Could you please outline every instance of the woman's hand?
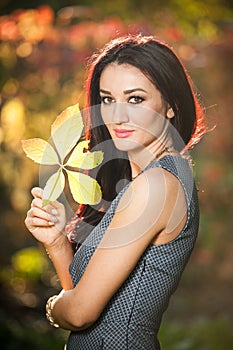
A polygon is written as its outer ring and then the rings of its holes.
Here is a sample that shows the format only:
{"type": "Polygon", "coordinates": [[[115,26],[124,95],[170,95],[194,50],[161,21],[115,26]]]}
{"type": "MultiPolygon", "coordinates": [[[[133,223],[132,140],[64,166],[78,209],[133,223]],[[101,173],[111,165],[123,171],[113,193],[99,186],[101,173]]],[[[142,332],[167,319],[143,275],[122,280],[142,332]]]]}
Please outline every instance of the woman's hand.
{"type": "Polygon", "coordinates": [[[42,198],[43,192],[42,188],[34,187],[31,192],[34,198],[32,201],[30,210],[28,212],[25,220],[25,224],[28,229],[37,240],[43,244],[48,247],[56,245],[56,242],[60,241],[64,227],[65,227],[66,219],[65,209],[63,205],[57,201],[52,202],[44,207],[42,207],[42,198]]]}

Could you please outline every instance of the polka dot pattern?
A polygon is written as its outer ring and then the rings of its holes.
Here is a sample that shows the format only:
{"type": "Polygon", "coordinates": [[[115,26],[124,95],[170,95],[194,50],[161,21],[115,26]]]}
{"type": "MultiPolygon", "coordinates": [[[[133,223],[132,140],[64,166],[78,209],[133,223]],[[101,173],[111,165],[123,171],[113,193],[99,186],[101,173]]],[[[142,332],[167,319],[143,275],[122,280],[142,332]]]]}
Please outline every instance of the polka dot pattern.
{"type": "MultiPolygon", "coordinates": [[[[162,317],[168,305],[171,296],[177,288],[181,275],[186,265],[194,246],[199,226],[199,209],[197,192],[190,167],[188,161],[178,156],[166,156],[151,164],[145,170],[155,167],[161,167],[176,176],[182,185],[185,193],[188,210],[187,220],[183,229],[175,239],[168,243],[161,245],[149,245],[139,260],[133,271],[112,298],[103,311],[99,319],[89,328],[83,331],[71,332],[67,345],[67,350],[96,350],[100,349],[109,350],[159,350],[160,346],[157,337],[162,317]]],[[[88,263],[112,219],[120,199],[130,184],[129,182],[117,196],[101,221],[86,239],[75,255],[70,267],[70,272],[75,286],[82,276],[88,263]]]]}

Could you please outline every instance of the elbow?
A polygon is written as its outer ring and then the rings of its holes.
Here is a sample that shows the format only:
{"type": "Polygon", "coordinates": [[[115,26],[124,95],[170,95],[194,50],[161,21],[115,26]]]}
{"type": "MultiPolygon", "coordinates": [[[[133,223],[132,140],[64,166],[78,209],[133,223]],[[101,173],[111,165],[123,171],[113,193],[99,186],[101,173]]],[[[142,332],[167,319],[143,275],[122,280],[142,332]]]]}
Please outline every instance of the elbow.
{"type": "Polygon", "coordinates": [[[89,314],[81,314],[81,313],[78,315],[74,315],[73,319],[70,320],[71,328],[72,331],[80,331],[86,329],[90,327],[97,321],[98,317],[99,316],[95,315],[92,313],[88,315],[89,314]]]}
{"type": "Polygon", "coordinates": [[[81,321],[77,322],[73,322],[75,323],[72,325],[72,329],[70,330],[75,331],[81,331],[86,329],[90,327],[94,324],[95,321],[81,321]]]}

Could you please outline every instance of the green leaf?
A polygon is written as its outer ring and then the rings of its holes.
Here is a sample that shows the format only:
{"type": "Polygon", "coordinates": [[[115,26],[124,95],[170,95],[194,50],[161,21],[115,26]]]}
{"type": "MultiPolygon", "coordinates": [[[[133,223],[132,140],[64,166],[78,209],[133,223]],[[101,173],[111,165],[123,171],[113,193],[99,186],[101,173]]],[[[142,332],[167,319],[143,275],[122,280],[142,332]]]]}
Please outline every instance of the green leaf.
{"type": "Polygon", "coordinates": [[[62,171],[62,168],[59,169],[59,170],[50,177],[46,183],[45,187],[43,191],[42,206],[44,206],[48,204],[52,201],[54,201],[60,196],[64,189],[65,185],[65,177],[62,171]]]}
{"type": "Polygon", "coordinates": [[[102,195],[100,186],[96,180],[87,175],[77,172],[66,170],[66,171],[68,175],[68,179],[71,192],[74,199],[74,200],[80,204],[88,204],[93,205],[98,204],[101,200],[102,195]]]}
{"type": "Polygon", "coordinates": [[[98,166],[103,160],[103,153],[102,151],[88,152],[84,152],[84,149],[87,149],[89,141],[82,141],[75,147],[66,164],[68,166],[75,167],[87,170],[92,169],[98,166]]]}
{"type": "Polygon", "coordinates": [[[59,160],[57,154],[53,148],[49,143],[42,139],[38,138],[32,138],[34,139],[23,140],[21,141],[22,145],[22,147],[27,156],[35,162],[40,164],[49,165],[54,165],[59,164],[59,160]]]}
{"type": "Polygon", "coordinates": [[[51,133],[54,143],[62,161],[63,161],[66,156],[72,149],[80,138],[82,133],[83,127],[83,122],[81,114],[79,109],[79,105],[78,104],[69,107],[65,110],[58,116],[54,122],[51,127],[51,133]]]}

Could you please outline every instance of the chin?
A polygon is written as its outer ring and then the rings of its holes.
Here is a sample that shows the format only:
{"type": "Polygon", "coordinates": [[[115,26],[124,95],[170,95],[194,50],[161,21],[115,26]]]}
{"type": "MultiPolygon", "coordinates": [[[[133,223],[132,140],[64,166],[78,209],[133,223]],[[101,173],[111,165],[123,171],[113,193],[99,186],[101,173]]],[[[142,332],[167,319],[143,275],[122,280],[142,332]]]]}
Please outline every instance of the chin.
{"type": "Polygon", "coordinates": [[[116,148],[121,151],[125,151],[126,152],[135,150],[142,147],[140,144],[140,146],[136,143],[131,140],[123,139],[113,139],[113,142],[116,148]]]}

